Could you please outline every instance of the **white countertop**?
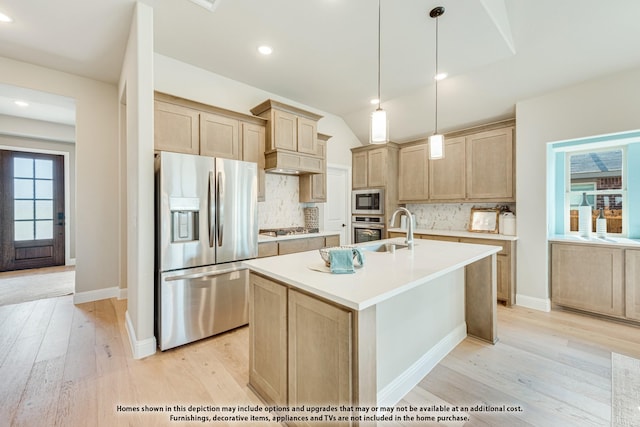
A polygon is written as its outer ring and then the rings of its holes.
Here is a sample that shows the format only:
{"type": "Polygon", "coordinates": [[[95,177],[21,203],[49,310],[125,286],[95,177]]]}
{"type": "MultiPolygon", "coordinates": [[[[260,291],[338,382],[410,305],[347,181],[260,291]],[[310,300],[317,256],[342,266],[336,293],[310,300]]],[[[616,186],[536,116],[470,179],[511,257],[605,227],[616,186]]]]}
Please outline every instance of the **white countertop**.
{"type": "Polygon", "coordinates": [[[278,236],[274,237],[260,234],[258,236],[258,243],[267,242],[287,240],[296,239],[316,237],[321,237],[335,235],[340,235],[340,231],[321,231],[316,233],[294,234],[278,236]]]}
{"type": "MultiPolygon", "coordinates": [[[[352,309],[362,310],[422,284],[498,252],[502,247],[427,240],[418,240],[411,251],[407,249],[398,249],[393,253],[381,253],[364,251],[365,259],[364,267],[356,269],[355,274],[331,274],[313,270],[308,267],[324,267],[324,262],[317,251],[311,251],[245,261],[243,264],[252,270],[292,286],[322,297],[352,309]]],[[[364,246],[386,242],[403,243],[405,238],[395,238],[356,245],[364,246]]]]}
{"type": "MultiPolygon", "coordinates": [[[[417,228],[413,230],[415,234],[436,235],[441,236],[476,238],[512,241],[518,240],[517,236],[499,234],[495,233],[475,232],[460,230],[441,230],[417,228]]],[[[397,232],[406,233],[406,229],[396,228],[389,228],[388,232],[397,232]]]]}
{"type": "Polygon", "coordinates": [[[640,246],[640,239],[633,239],[618,237],[607,236],[606,238],[596,238],[595,235],[590,238],[586,238],[575,235],[554,235],[548,238],[549,242],[574,243],[590,245],[604,245],[609,246],[632,247],[636,247],[640,246]]]}

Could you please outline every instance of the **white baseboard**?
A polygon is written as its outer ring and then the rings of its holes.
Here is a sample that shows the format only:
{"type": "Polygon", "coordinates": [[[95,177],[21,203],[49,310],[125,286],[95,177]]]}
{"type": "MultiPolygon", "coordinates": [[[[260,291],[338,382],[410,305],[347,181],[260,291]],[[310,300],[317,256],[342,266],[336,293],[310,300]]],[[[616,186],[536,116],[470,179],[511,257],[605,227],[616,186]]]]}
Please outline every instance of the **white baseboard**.
{"type": "Polygon", "coordinates": [[[75,267],[76,263],[76,259],[74,258],[70,258],[66,260],[65,265],[70,266],[70,265],[74,265],[75,267]]]}
{"type": "Polygon", "coordinates": [[[520,294],[516,294],[516,305],[541,311],[548,312],[551,310],[551,303],[550,299],[546,298],[538,298],[520,294]]]}
{"type": "Polygon", "coordinates": [[[128,288],[119,288],[118,299],[121,300],[128,299],[128,288]]]}
{"type": "Polygon", "coordinates": [[[79,304],[107,299],[117,297],[119,293],[119,287],[111,287],[92,291],[78,292],[74,293],[73,302],[75,304],[79,304]]]}
{"type": "Polygon", "coordinates": [[[440,341],[431,349],[393,381],[377,393],[377,402],[378,406],[394,406],[411,390],[450,352],[467,337],[466,328],[466,323],[462,323],[440,341]]]}
{"type": "Polygon", "coordinates": [[[134,359],[141,359],[155,354],[157,345],[155,337],[153,337],[140,341],[137,340],[135,333],[128,310],[127,310],[125,315],[126,319],[126,329],[128,333],[131,349],[134,359]]]}

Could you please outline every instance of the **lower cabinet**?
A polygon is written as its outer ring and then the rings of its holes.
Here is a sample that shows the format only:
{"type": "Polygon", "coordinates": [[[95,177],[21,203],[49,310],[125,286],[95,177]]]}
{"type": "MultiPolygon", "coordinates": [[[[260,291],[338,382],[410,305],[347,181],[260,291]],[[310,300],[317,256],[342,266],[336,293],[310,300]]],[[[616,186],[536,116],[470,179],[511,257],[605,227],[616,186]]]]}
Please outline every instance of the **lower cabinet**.
{"type": "Polygon", "coordinates": [[[624,249],[615,247],[606,247],[595,245],[551,243],[551,280],[552,302],[559,305],[617,317],[624,317],[625,308],[624,299],[623,267],[624,259],[624,249]]]}
{"type": "Polygon", "coordinates": [[[258,258],[301,252],[318,249],[325,247],[337,246],[340,245],[340,235],[330,235],[326,236],[308,237],[278,241],[258,242],[258,258]]]}
{"type": "MultiPolygon", "coordinates": [[[[507,306],[512,306],[515,302],[516,264],[516,248],[515,241],[480,238],[464,238],[452,236],[446,236],[415,233],[414,238],[429,240],[435,240],[499,246],[503,249],[496,256],[497,272],[497,300],[504,301],[507,306]]],[[[407,233],[393,232],[388,232],[388,238],[400,237],[404,237],[407,233]]]]}
{"type": "MultiPolygon", "coordinates": [[[[350,406],[354,400],[353,377],[353,313],[348,310],[292,289],[284,285],[252,273],[250,277],[250,319],[249,323],[250,339],[250,361],[249,384],[267,403],[290,407],[308,404],[321,405],[325,404],[350,406]]],[[[289,425],[311,425],[303,422],[289,425]]],[[[352,425],[348,422],[334,425],[352,425]]]]}
{"type": "Polygon", "coordinates": [[[626,317],[633,320],[640,321],[640,250],[627,249],[625,252],[625,291],[626,296],[625,309],[625,313],[626,317]]]}

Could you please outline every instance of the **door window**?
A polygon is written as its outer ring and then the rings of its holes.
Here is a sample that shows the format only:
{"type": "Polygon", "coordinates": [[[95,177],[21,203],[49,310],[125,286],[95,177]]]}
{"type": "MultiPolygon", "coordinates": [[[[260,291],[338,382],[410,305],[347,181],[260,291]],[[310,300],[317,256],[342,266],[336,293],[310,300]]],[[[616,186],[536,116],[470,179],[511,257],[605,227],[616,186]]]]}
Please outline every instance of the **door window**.
{"type": "Polygon", "coordinates": [[[48,159],[41,159],[14,157],[14,174],[13,178],[14,190],[14,241],[23,241],[49,239],[53,239],[53,222],[54,218],[53,199],[53,161],[48,159]]]}

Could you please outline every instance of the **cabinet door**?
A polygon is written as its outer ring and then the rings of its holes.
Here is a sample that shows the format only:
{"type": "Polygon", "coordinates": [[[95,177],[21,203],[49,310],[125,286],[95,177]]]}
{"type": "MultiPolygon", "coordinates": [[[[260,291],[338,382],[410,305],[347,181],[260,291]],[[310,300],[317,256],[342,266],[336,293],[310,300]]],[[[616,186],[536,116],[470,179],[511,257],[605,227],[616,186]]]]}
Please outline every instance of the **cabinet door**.
{"type": "Polygon", "coordinates": [[[273,146],[274,149],[284,149],[292,151],[297,151],[297,117],[293,114],[278,110],[274,110],[273,115],[274,126],[273,133],[274,137],[273,146]]]}
{"type": "Polygon", "coordinates": [[[249,347],[250,351],[249,358],[249,382],[269,404],[287,405],[287,288],[281,285],[251,273],[250,278],[249,347]]]}
{"type": "Polygon", "coordinates": [[[370,187],[382,187],[386,185],[386,174],[388,173],[387,162],[387,151],[385,147],[368,151],[367,178],[369,188],[370,187]]]}
{"type": "Polygon", "coordinates": [[[159,101],[154,101],[154,147],[156,150],[177,152],[191,154],[199,154],[199,112],[185,107],[159,101]]]}
{"type": "Polygon", "coordinates": [[[331,236],[326,236],[325,239],[325,247],[339,246],[340,244],[340,235],[333,235],[331,236]]]}
{"type": "Polygon", "coordinates": [[[551,253],[551,271],[552,301],[556,304],[613,316],[622,316],[624,311],[623,300],[622,264],[623,260],[622,248],[598,247],[594,245],[584,245],[552,244],[551,253]]]}
{"type": "MultiPolygon", "coordinates": [[[[289,288],[288,298],[289,354],[289,407],[312,403],[316,405],[330,404],[336,406],[351,404],[353,392],[352,381],[352,313],[289,288]]],[[[346,422],[334,425],[350,425],[346,422]]]]}
{"type": "Polygon", "coordinates": [[[230,159],[241,160],[239,137],[239,124],[238,120],[206,113],[201,113],[200,118],[200,154],[205,156],[218,157],[230,159]]]}
{"type": "Polygon", "coordinates": [[[466,141],[464,137],[445,139],[445,157],[442,159],[429,161],[429,196],[431,200],[461,200],[465,198],[466,194],[465,169],[465,159],[466,141]]]}
{"type": "Polygon", "coordinates": [[[320,155],[317,142],[317,122],[303,117],[297,117],[297,151],[303,153],[314,155],[320,155]]]}
{"type": "Polygon", "coordinates": [[[318,140],[318,150],[322,159],[322,167],[323,173],[303,175],[299,177],[299,202],[312,202],[321,203],[326,202],[326,141],[318,140]]]}
{"type": "Polygon", "coordinates": [[[259,125],[247,123],[242,123],[242,148],[243,160],[257,163],[258,180],[258,201],[265,201],[265,159],[264,155],[265,147],[265,128],[259,125]]]}
{"type": "Polygon", "coordinates": [[[466,138],[467,159],[466,166],[467,198],[472,199],[514,200],[513,169],[514,162],[513,149],[513,128],[508,128],[478,133],[466,138]]]}
{"type": "Polygon", "coordinates": [[[627,318],[640,321],[640,250],[635,250],[627,249],[625,253],[626,285],[625,289],[626,299],[626,309],[625,314],[627,318]]]}
{"type": "Polygon", "coordinates": [[[496,257],[497,271],[497,300],[509,301],[509,269],[510,257],[507,255],[499,255],[496,257]]]}
{"type": "Polygon", "coordinates": [[[278,242],[262,242],[258,244],[258,258],[273,256],[278,255],[278,242]]]}
{"type": "Polygon", "coordinates": [[[353,153],[352,158],[352,188],[355,189],[367,188],[368,186],[367,173],[368,175],[368,160],[367,151],[361,151],[353,153]]]}
{"type": "Polygon", "coordinates": [[[399,149],[399,174],[398,189],[399,201],[426,201],[429,196],[429,177],[428,146],[427,144],[413,146],[399,149]]]}
{"type": "Polygon", "coordinates": [[[455,242],[459,242],[460,240],[459,238],[451,236],[427,235],[429,234],[420,234],[416,235],[419,239],[432,240],[446,241],[455,242]]]}

